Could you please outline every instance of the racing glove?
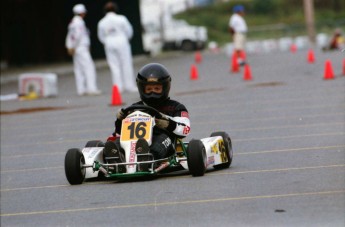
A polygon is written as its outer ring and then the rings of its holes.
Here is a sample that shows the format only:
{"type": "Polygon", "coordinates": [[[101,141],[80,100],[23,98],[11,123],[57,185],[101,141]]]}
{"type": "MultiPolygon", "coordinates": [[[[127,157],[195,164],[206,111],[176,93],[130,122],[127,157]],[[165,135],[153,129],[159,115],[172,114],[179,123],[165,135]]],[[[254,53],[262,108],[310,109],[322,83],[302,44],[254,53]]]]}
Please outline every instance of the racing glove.
{"type": "Polygon", "coordinates": [[[117,119],[119,120],[123,120],[125,118],[124,114],[123,109],[120,109],[116,115],[117,119]]]}
{"type": "Polygon", "coordinates": [[[115,130],[113,134],[115,136],[120,134],[122,125],[122,120],[125,118],[124,114],[123,109],[120,109],[116,115],[116,119],[117,118],[115,122],[115,130]]]}
{"type": "Polygon", "coordinates": [[[157,119],[155,119],[156,126],[159,128],[164,129],[169,131],[173,131],[176,127],[176,122],[175,122],[166,115],[161,113],[162,117],[163,118],[157,119]]]}
{"type": "Polygon", "coordinates": [[[75,52],[75,49],[73,48],[68,48],[67,51],[70,56],[73,56],[75,52]]]}
{"type": "Polygon", "coordinates": [[[165,119],[155,119],[156,126],[163,129],[167,129],[169,125],[169,120],[165,119]]]}

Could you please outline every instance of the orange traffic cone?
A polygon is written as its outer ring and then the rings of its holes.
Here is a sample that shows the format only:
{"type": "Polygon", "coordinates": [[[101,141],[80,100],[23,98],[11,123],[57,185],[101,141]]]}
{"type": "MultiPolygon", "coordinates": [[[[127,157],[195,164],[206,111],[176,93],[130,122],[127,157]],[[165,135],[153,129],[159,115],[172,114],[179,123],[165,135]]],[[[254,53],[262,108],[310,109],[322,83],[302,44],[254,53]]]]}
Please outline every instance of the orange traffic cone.
{"type": "Polygon", "coordinates": [[[244,67],[244,69],[243,80],[248,81],[248,80],[252,80],[253,78],[252,79],[251,69],[249,65],[247,63],[244,67]]]}
{"type": "Polygon", "coordinates": [[[190,75],[190,79],[193,80],[197,80],[198,78],[198,70],[195,64],[192,64],[191,66],[190,75]]]}
{"type": "Polygon", "coordinates": [[[195,63],[198,63],[196,64],[201,63],[202,59],[202,55],[201,55],[200,51],[198,51],[196,52],[194,58],[195,56],[195,63]]]}
{"type": "Polygon", "coordinates": [[[345,57],[343,60],[343,74],[345,77],[345,57]]]}
{"type": "Polygon", "coordinates": [[[308,51],[307,59],[308,63],[314,63],[315,61],[314,51],[311,49],[308,51]]]}
{"type": "Polygon", "coordinates": [[[297,46],[295,44],[291,44],[290,49],[291,52],[294,53],[297,51],[297,46]]]}
{"type": "Polygon", "coordinates": [[[111,105],[114,106],[122,105],[122,100],[121,95],[117,86],[118,85],[113,85],[112,92],[112,94],[111,105]]]}
{"type": "Polygon", "coordinates": [[[235,73],[238,72],[239,72],[239,66],[236,52],[234,52],[232,56],[231,63],[231,72],[235,73]]]}
{"type": "Polygon", "coordinates": [[[330,79],[334,79],[334,75],[332,67],[331,62],[332,61],[328,60],[325,62],[325,66],[324,79],[326,80],[330,79]]]}

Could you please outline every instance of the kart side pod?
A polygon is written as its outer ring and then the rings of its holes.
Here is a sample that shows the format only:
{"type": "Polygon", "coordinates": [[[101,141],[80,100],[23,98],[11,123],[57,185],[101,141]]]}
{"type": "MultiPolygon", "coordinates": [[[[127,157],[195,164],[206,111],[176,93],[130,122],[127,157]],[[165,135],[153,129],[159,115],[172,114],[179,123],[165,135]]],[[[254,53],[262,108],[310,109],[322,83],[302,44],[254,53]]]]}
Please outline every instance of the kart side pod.
{"type": "MultiPolygon", "coordinates": [[[[84,157],[85,162],[85,166],[92,166],[96,160],[97,161],[104,163],[103,156],[103,147],[85,147],[84,149],[83,147],[82,153],[84,157]]],[[[86,168],[86,170],[85,179],[98,177],[99,173],[98,172],[100,171],[94,171],[93,168],[86,168]]]]}
{"type": "Polygon", "coordinates": [[[224,144],[223,138],[220,136],[215,136],[217,137],[212,137],[206,138],[201,140],[205,146],[207,159],[207,166],[214,166],[227,162],[226,153],[225,149],[224,144]]]}

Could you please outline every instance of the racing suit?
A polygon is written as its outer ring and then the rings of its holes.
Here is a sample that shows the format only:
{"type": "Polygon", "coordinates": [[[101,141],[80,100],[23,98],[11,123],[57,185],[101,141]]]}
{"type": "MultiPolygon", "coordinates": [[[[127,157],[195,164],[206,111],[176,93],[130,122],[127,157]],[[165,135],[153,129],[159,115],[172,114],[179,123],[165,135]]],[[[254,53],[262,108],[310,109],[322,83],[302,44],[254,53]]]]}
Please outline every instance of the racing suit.
{"type": "Polygon", "coordinates": [[[94,63],[91,57],[89,49],[90,47],[90,43],[89,32],[85,25],[84,20],[79,15],[75,15],[70,23],[68,27],[68,32],[65,43],[67,49],[73,50],[74,73],[75,75],[77,93],[80,95],[96,93],[100,92],[99,91],[96,82],[96,71],[94,63]]]}
{"type": "MultiPolygon", "coordinates": [[[[188,111],[184,105],[174,100],[168,99],[166,100],[158,106],[154,106],[154,108],[163,114],[167,115],[169,119],[169,124],[166,129],[162,129],[155,126],[153,130],[153,137],[152,144],[150,147],[150,151],[153,155],[155,159],[160,159],[165,158],[173,154],[175,149],[174,146],[175,140],[178,138],[184,138],[189,134],[190,130],[190,123],[188,111]]],[[[118,136],[121,132],[122,120],[115,120],[115,131],[112,136],[118,136]]],[[[133,104],[134,105],[146,105],[141,101],[133,104]]]]}
{"type": "Polygon", "coordinates": [[[133,35],[133,29],[131,25],[125,16],[119,15],[113,12],[109,12],[98,22],[98,37],[101,43],[104,45],[107,61],[111,71],[113,85],[116,85],[121,93],[124,89],[130,92],[136,92],[137,90],[134,77],[133,68],[131,48],[129,41],[133,35]]]}

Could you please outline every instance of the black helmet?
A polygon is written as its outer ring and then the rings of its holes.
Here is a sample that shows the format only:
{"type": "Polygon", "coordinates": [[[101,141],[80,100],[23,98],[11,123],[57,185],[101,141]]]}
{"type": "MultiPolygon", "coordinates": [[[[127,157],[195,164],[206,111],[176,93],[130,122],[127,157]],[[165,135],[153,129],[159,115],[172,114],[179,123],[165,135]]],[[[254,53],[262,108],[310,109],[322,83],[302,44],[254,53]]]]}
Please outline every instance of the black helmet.
{"type": "Polygon", "coordinates": [[[161,102],[166,100],[169,96],[170,87],[171,83],[171,77],[169,73],[166,68],[162,65],[157,63],[151,63],[142,67],[138,72],[136,80],[141,100],[147,104],[151,106],[157,106],[161,102]],[[147,84],[162,84],[162,92],[158,94],[153,92],[147,94],[144,92],[147,84]]]}

